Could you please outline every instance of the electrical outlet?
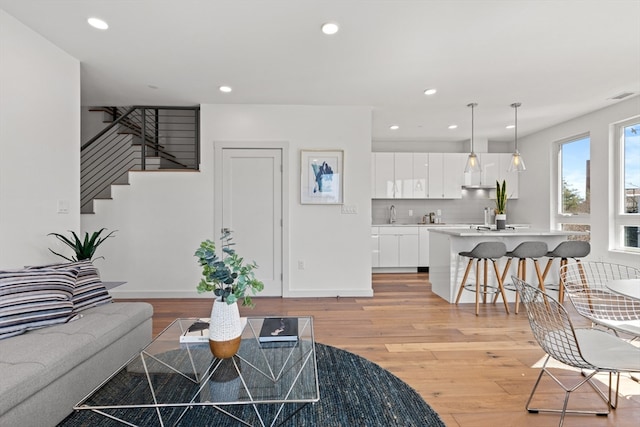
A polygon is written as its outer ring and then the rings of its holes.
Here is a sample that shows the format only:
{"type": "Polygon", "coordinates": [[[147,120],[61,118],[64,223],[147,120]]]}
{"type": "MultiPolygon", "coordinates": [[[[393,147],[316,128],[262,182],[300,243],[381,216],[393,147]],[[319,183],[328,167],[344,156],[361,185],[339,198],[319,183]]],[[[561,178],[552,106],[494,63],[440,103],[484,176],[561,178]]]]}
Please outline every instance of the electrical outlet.
{"type": "Polygon", "coordinates": [[[412,217],[413,215],[413,210],[411,209],[410,208],[408,213],[409,217],[412,217]]]}
{"type": "Polygon", "coordinates": [[[303,260],[299,260],[298,263],[298,269],[300,270],[304,270],[305,268],[305,262],[303,260]]]}

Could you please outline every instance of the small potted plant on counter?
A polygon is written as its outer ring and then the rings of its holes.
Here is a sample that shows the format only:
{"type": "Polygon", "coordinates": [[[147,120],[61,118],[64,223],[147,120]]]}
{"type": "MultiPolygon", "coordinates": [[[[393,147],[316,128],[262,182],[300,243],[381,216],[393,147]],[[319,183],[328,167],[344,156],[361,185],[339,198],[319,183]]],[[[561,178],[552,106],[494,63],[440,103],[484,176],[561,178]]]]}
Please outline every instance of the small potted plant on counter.
{"type": "Polygon", "coordinates": [[[496,180],[496,208],[495,212],[496,228],[499,230],[504,230],[506,227],[506,207],[507,201],[506,182],[504,179],[501,184],[496,180]]]}

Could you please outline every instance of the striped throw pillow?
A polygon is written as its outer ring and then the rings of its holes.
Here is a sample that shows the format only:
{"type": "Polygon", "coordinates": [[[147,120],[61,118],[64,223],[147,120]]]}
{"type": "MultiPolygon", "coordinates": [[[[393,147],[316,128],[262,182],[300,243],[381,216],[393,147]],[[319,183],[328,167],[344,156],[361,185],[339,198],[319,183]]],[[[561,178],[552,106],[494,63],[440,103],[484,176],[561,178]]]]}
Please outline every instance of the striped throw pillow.
{"type": "Polygon", "coordinates": [[[72,297],[78,273],[77,269],[41,269],[33,270],[0,271],[0,339],[21,334],[29,330],[67,322],[74,315],[72,297]]]}
{"type": "Polygon", "coordinates": [[[48,265],[44,266],[28,267],[31,269],[39,269],[43,268],[54,269],[66,269],[73,268],[78,270],[78,276],[74,287],[72,300],[74,305],[74,313],[78,313],[89,308],[106,303],[112,302],[112,298],[100,279],[98,270],[90,260],[77,261],[79,262],[48,265]]]}

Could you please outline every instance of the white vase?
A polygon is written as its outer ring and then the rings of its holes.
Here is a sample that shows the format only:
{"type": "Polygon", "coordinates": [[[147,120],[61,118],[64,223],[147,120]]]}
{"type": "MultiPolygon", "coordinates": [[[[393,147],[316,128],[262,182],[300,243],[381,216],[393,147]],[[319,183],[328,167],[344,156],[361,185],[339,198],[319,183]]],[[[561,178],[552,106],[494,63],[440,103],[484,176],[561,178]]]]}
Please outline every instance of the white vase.
{"type": "Polygon", "coordinates": [[[224,359],[232,357],[236,354],[240,344],[242,331],[242,327],[237,303],[228,304],[220,299],[222,298],[217,298],[212,306],[209,332],[210,330],[209,342],[211,351],[216,358],[224,359]]]}
{"type": "Polygon", "coordinates": [[[499,230],[504,230],[506,227],[506,214],[496,214],[495,218],[496,224],[496,229],[499,230]]]}

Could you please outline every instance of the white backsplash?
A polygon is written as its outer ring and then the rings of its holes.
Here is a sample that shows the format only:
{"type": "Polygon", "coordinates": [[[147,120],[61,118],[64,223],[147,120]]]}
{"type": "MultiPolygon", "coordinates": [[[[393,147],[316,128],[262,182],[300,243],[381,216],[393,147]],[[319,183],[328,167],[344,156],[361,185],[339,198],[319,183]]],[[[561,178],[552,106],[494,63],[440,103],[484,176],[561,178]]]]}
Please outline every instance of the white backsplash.
{"type": "MultiPolygon", "coordinates": [[[[394,204],[396,211],[397,224],[415,224],[421,222],[423,216],[441,209],[443,223],[467,223],[482,224],[484,220],[484,208],[489,206],[492,210],[495,206],[495,199],[489,199],[489,190],[463,190],[462,199],[446,199],[440,200],[426,199],[372,199],[372,224],[389,224],[389,207],[394,204]],[[409,216],[409,210],[413,210],[413,216],[409,216]]],[[[507,223],[518,223],[517,218],[509,218],[508,213],[509,205],[518,203],[517,199],[507,201],[507,223]]]]}

